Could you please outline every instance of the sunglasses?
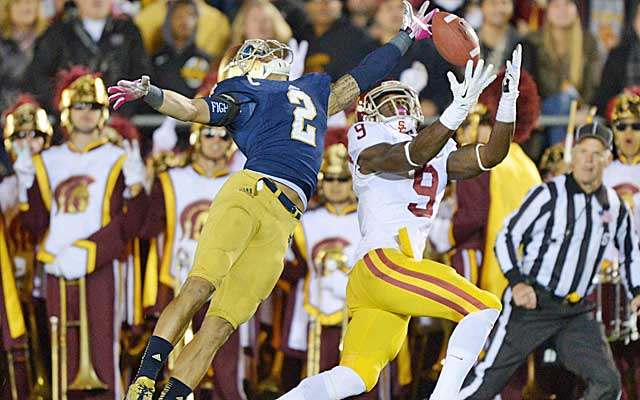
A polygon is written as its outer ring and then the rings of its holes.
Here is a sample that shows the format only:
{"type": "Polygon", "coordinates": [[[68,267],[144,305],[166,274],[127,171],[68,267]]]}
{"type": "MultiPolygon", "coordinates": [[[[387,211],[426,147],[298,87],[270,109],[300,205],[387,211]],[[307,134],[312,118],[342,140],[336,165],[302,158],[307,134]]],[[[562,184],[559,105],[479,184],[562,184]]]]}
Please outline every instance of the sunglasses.
{"type": "Polygon", "coordinates": [[[26,139],[27,137],[34,138],[42,136],[45,136],[45,134],[39,131],[35,130],[24,130],[16,132],[12,135],[13,140],[14,139],[26,139]]]}
{"type": "Polygon", "coordinates": [[[339,177],[324,177],[324,181],[327,182],[336,182],[345,183],[351,180],[351,177],[349,176],[341,176],[339,177]]]}
{"type": "Polygon", "coordinates": [[[640,130],[640,122],[636,122],[632,123],[616,123],[614,126],[617,131],[623,131],[627,129],[629,126],[633,130],[640,130]]]}
{"type": "Polygon", "coordinates": [[[86,109],[97,110],[102,109],[105,107],[103,105],[98,103],[79,102],[77,103],[72,104],[70,108],[76,110],[88,110],[86,109]]]}
{"type": "Polygon", "coordinates": [[[231,139],[230,135],[225,131],[227,130],[219,130],[208,128],[204,128],[200,130],[200,134],[205,137],[208,138],[218,137],[223,140],[227,140],[231,139]]]}

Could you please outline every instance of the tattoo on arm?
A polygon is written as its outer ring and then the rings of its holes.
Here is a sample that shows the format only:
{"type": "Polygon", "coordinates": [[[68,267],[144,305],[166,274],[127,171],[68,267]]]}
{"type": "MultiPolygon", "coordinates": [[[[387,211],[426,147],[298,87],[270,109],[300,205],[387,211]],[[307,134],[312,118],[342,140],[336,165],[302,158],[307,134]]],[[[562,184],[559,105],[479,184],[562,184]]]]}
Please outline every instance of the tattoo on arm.
{"type": "Polygon", "coordinates": [[[343,110],[355,101],[357,100],[360,93],[360,89],[355,79],[351,75],[347,74],[340,78],[334,83],[331,86],[331,91],[329,96],[328,113],[329,116],[333,115],[343,110]]]}

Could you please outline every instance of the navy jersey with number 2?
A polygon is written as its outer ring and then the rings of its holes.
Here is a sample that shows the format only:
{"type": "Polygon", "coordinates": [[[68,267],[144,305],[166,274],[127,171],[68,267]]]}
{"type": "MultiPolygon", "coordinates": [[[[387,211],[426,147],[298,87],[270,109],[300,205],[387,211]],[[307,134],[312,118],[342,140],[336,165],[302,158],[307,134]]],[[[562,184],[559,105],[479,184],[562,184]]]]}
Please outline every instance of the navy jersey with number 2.
{"type": "Polygon", "coordinates": [[[293,81],[281,81],[236,77],[224,80],[218,83],[211,97],[206,99],[214,122],[214,114],[219,114],[220,110],[214,108],[220,105],[212,99],[222,94],[230,94],[241,102],[240,112],[227,127],[237,145],[247,158],[245,168],[274,178],[282,183],[291,183],[301,189],[308,201],[316,187],[318,173],[321,165],[326,131],[328,100],[330,92],[330,76],[326,74],[312,73],[293,81]]]}

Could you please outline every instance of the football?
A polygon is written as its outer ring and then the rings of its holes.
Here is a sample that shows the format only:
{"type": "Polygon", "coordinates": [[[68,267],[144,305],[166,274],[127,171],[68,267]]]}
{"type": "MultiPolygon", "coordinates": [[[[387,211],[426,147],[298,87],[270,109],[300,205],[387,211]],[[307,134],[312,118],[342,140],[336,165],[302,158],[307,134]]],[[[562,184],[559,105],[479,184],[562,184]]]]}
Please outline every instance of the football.
{"type": "Polygon", "coordinates": [[[435,46],[440,55],[450,63],[457,66],[464,66],[469,59],[473,59],[474,63],[478,61],[480,54],[480,48],[478,36],[474,30],[467,21],[457,15],[446,12],[439,12],[434,15],[432,22],[432,35],[435,46]]]}

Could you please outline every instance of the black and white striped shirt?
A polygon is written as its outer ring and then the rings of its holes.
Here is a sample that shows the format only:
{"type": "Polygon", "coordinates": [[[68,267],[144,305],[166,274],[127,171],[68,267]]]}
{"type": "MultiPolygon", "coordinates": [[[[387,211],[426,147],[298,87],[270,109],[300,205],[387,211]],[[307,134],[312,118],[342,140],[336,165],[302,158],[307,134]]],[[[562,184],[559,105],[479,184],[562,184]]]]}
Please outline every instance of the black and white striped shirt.
{"type": "Polygon", "coordinates": [[[505,220],[505,225],[496,238],[495,251],[499,263],[511,286],[521,282],[535,282],[551,291],[556,296],[563,297],[575,292],[582,297],[590,292],[593,279],[598,270],[608,243],[612,240],[619,253],[619,264],[625,286],[633,296],[640,294],[640,250],[629,209],[613,189],[602,186],[590,194],[584,193],[571,174],[558,176],[550,182],[542,184],[531,189],[518,209],[505,220]]]}

